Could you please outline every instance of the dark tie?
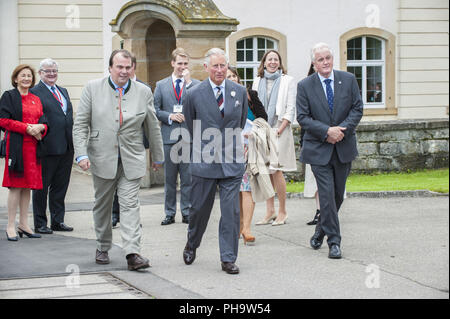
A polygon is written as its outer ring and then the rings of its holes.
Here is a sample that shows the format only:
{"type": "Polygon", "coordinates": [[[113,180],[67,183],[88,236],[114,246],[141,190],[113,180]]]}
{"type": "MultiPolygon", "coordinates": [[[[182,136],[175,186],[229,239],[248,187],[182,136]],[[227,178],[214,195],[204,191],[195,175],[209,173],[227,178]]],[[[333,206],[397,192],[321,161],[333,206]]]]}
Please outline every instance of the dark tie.
{"type": "Polygon", "coordinates": [[[331,84],[331,79],[326,79],[324,81],[326,85],[326,89],[327,99],[329,107],[331,113],[333,113],[333,101],[334,97],[332,88],[330,82],[331,84]]]}
{"type": "Polygon", "coordinates": [[[216,100],[218,104],[220,112],[221,112],[222,117],[224,117],[224,113],[223,98],[223,94],[220,86],[217,86],[218,91],[216,95],[216,100]]]}
{"type": "Polygon", "coordinates": [[[180,84],[182,80],[181,79],[177,79],[176,82],[176,87],[175,90],[176,88],[177,99],[180,95],[180,93],[181,87],[180,89],[180,84]]]}

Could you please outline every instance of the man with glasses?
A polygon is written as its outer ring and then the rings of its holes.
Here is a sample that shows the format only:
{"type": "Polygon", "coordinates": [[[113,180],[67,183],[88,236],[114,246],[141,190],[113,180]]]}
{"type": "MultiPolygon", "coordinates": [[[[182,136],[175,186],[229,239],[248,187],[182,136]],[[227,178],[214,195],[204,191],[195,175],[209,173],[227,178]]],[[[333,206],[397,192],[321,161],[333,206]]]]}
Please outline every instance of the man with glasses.
{"type": "Polygon", "coordinates": [[[69,183],[74,153],[72,138],[73,116],[73,110],[69,95],[66,89],[55,84],[58,78],[58,65],[56,61],[49,58],[40,62],[39,73],[41,80],[38,84],[29,91],[39,97],[42,103],[44,113],[48,121],[49,130],[44,140],[47,152],[46,157],[42,159],[42,169],[43,189],[39,190],[33,190],[32,197],[35,232],[43,234],[50,234],[54,231],[71,231],[74,229],[64,224],[65,208],[65,198],[69,183]],[[51,230],[47,225],[46,209],[47,207],[47,194],[49,199],[49,206],[51,222],[51,230]]]}

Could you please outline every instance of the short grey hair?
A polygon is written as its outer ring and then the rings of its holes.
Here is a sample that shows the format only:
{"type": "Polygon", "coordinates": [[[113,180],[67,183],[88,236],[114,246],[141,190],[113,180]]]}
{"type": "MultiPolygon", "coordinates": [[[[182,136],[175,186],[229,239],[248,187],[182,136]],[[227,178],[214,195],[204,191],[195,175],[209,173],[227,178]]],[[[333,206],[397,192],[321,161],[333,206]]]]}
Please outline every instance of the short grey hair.
{"type": "Polygon", "coordinates": [[[204,65],[209,66],[211,56],[214,55],[224,56],[226,60],[226,64],[230,63],[229,62],[228,56],[226,55],[225,51],[219,48],[211,48],[205,55],[204,65]]]}
{"type": "Polygon", "coordinates": [[[315,44],[311,50],[311,61],[314,62],[315,62],[315,54],[318,52],[329,51],[332,56],[334,56],[333,52],[329,45],[325,43],[321,42],[316,44],[315,44]]]}
{"type": "Polygon", "coordinates": [[[54,60],[50,58],[47,58],[41,61],[39,66],[39,70],[43,70],[43,67],[46,66],[56,66],[57,70],[58,68],[58,63],[54,60]]]}

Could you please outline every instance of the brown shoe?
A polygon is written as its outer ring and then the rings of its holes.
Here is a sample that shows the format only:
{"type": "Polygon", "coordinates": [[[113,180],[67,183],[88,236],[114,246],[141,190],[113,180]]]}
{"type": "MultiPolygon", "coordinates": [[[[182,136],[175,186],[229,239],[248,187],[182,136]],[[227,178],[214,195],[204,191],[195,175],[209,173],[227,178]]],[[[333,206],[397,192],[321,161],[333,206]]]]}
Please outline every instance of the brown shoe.
{"type": "Polygon", "coordinates": [[[109,264],[110,262],[109,256],[107,251],[104,252],[97,249],[96,252],[96,257],[95,259],[97,264],[109,264]]]}
{"type": "Polygon", "coordinates": [[[130,254],[126,256],[126,257],[128,265],[128,270],[135,270],[148,268],[150,267],[148,259],[139,255],[140,254],[130,254]]]}

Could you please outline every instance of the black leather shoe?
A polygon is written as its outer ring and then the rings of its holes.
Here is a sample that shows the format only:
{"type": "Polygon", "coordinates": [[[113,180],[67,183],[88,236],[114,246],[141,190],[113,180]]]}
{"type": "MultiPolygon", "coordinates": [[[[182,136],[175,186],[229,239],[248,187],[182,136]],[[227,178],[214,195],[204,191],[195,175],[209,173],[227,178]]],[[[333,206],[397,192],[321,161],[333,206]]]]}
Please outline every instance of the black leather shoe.
{"type": "Polygon", "coordinates": [[[320,214],[320,210],[317,210],[315,215],[312,221],[308,222],[307,221],[307,225],[316,225],[318,222],[320,214]]]}
{"type": "Polygon", "coordinates": [[[186,265],[189,265],[193,263],[196,257],[196,251],[195,249],[191,249],[187,243],[186,245],[183,252],[183,259],[186,265]]]}
{"type": "Polygon", "coordinates": [[[54,232],[51,229],[46,226],[40,226],[42,227],[35,228],[35,232],[37,233],[44,234],[51,234],[54,232]]]}
{"type": "Polygon", "coordinates": [[[60,224],[52,225],[51,228],[53,231],[73,231],[73,228],[68,226],[63,223],[58,223],[60,224]]]}
{"type": "Polygon", "coordinates": [[[118,225],[116,224],[120,222],[119,218],[113,217],[112,220],[112,227],[114,228],[118,225]]]}
{"type": "Polygon", "coordinates": [[[130,254],[126,256],[128,266],[128,270],[136,270],[148,268],[150,267],[149,261],[147,258],[143,257],[138,254],[130,254]]]}
{"type": "Polygon", "coordinates": [[[182,223],[189,224],[189,216],[182,216],[182,223]]]}
{"type": "Polygon", "coordinates": [[[328,258],[335,259],[339,259],[343,256],[342,255],[339,245],[335,244],[333,244],[330,248],[328,258]]]}
{"type": "Polygon", "coordinates": [[[313,236],[311,237],[310,242],[311,247],[316,250],[320,248],[322,245],[325,234],[324,233],[322,230],[316,230],[313,236]]]}
{"type": "Polygon", "coordinates": [[[168,225],[174,223],[175,223],[175,218],[172,216],[166,216],[166,217],[161,223],[161,225],[168,225]]]}
{"type": "Polygon", "coordinates": [[[239,273],[239,269],[237,265],[234,264],[236,263],[226,262],[221,262],[222,270],[228,273],[229,274],[237,274],[239,273]]]}

